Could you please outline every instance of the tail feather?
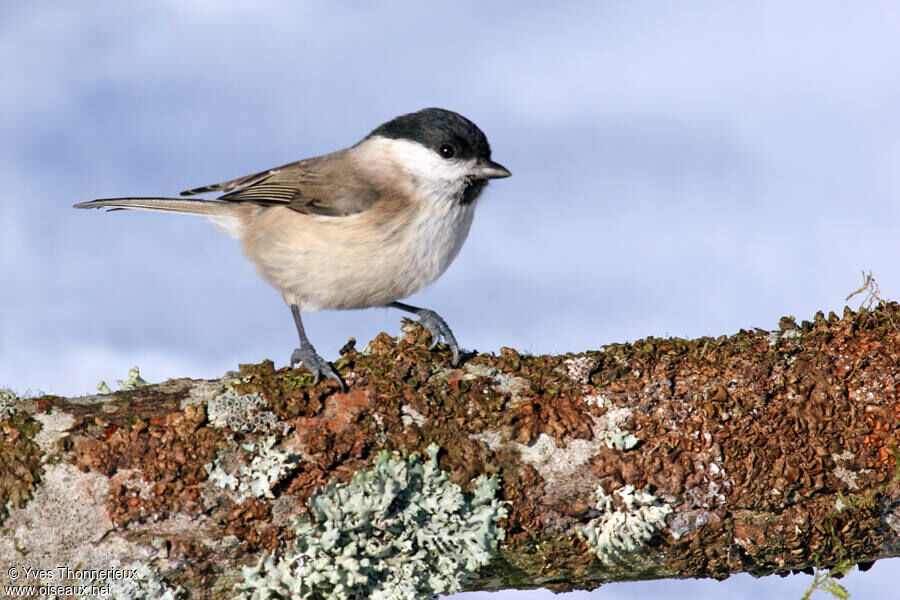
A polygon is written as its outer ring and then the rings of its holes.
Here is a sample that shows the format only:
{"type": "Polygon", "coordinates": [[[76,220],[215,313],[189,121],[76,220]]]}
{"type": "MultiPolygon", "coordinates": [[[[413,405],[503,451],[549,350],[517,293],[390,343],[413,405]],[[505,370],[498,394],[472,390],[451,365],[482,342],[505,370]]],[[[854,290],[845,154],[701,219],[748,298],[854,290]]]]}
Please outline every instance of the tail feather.
{"type": "Polygon", "coordinates": [[[227,201],[203,199],[168,198],[154,197],[126,197],[124,198],[115,198],[101,199],[75,204],[73,208],[107,208],[111,210],[131,209],[212,216],[225,214],[227,207],[234,205],[227,201]]]}

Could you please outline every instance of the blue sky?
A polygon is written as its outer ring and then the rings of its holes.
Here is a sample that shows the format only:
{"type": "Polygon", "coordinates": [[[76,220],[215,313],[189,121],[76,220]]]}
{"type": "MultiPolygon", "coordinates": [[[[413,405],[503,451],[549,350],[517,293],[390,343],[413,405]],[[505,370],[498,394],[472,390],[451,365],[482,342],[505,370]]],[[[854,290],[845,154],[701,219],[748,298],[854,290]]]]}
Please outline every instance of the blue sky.
{"type": "MultiPolygon", "coordinates": [[[[578,351],[652,335],[692,337],[754,327],[774,328],[783,314],[809,319],[818,310],[840,310],[864,269],[873,271],[885,297],[900,298],[897,227],[900,210],[900,6],[895,2],[768,2],[440,3],[216,2],[4,3],[0,11],[0,174],[4,188],[0,226],[0,387],[72,395],[92,392],[98,380],[122,378],[135,363],[150,382],[178,376],[217,377],[240,362],[286,362],[297,342],[289,313],[278,294],[257,277],[232,240],[197,218],[140,213],[74,211],[71,204],[101,196],[169,194],[345,147],[397,114],[435,105],[459,111],[479,124],[491,141],[495,158],[515,174],[488,187],[464,250],[441,280],[409,301],[441,312],[464,347],[492,352],[506,345],[536,353],[578,351]]],[[[808,577],[612,585],[570,598],[749,598],[761,593],[799,599],[808,577]]],[[[365,343],[380,331],[397,332],[402,315],[396,311],[372,310],[306,316],[307,332],[322,355],[332,359],[350,335],[365,343]]],[[[893,560],[848,580],[855,597],[886,598],[893,560]]]]}

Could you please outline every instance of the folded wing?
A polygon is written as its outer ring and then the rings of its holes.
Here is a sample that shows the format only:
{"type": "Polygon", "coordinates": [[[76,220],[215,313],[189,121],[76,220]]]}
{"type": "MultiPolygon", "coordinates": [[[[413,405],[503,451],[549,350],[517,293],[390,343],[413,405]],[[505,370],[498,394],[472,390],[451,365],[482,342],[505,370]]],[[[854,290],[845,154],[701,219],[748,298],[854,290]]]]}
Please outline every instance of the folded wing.
{"type": "Polygon", "coordinates": [[[217,199],[226,202],[246,202],[264,206],[284,206],[299,213],[328,216],[344,216],[358,213],[369,209],[380,199],[380,193],[371,183],[349,173],[345,162],[335,154],[299,161],[236,179],[183,191],[180,195],[185,196],[214,192],[227,192],[217,199]]]}

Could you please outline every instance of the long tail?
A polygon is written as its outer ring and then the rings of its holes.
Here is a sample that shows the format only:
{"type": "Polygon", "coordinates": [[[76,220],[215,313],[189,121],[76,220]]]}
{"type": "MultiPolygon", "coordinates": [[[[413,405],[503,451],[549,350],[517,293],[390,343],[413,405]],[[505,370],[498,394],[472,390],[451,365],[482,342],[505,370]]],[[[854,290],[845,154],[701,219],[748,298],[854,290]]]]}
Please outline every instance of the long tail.
{"type": "Polygon", "coordinates": [[[119,198],[100,199],[73,205],[74,208],[108,208],[112,210],[118,210],[131,209],[211,216],[224,215],[229,207],[233,207],[234,203],[220,200],[172,198],[148,197],[127,197],[119,198]]]}

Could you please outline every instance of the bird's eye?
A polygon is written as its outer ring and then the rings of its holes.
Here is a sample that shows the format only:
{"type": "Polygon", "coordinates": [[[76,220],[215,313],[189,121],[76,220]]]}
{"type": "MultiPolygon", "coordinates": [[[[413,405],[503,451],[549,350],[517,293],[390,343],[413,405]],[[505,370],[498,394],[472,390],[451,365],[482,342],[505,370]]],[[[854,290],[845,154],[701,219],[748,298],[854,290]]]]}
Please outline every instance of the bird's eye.
{"type": "Polygon", "coordinates": [[[450,159],[454,157],[456,152],[455,148],[450,144],[441,144],[438,150],[441,156],[446,159],[450,159]]]}

